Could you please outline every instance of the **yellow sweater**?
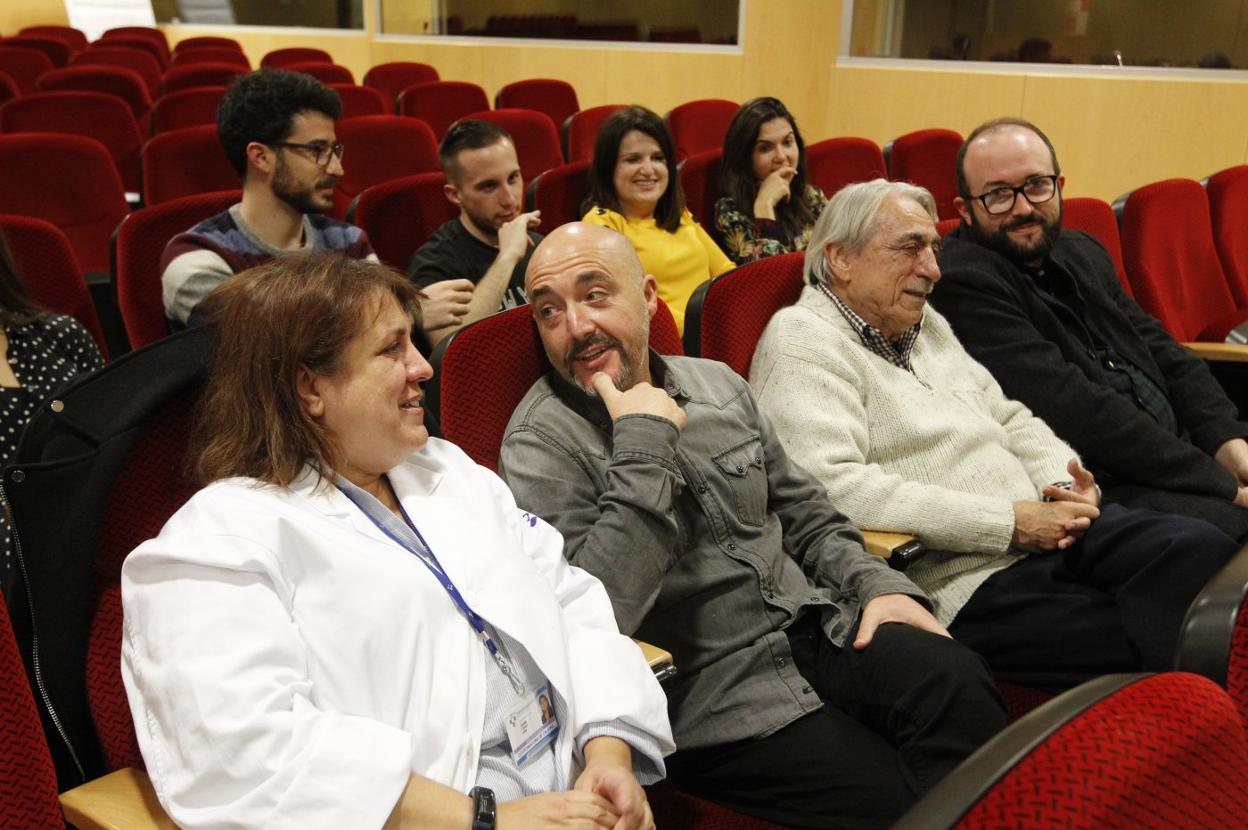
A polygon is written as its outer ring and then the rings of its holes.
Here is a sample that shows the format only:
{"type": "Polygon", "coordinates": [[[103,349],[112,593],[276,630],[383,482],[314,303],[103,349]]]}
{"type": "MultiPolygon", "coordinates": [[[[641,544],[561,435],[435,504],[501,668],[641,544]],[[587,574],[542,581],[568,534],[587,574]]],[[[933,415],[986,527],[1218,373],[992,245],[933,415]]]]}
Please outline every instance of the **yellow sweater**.
{"type": "Polygon", "coordinates": [[[669,306],[679,331],[683,334],[685,310],[692,293],[703,282],[733,268],[734,264],[721,250],[687,210],[683,213],[679,227],[675,232],[668,232],[657,226],[654,219],[629,220],[619,213],[602,207],[592,207],[582,221],[618,230],[632,243],[646,272],[656,278],[660,298],[669,306]]]}

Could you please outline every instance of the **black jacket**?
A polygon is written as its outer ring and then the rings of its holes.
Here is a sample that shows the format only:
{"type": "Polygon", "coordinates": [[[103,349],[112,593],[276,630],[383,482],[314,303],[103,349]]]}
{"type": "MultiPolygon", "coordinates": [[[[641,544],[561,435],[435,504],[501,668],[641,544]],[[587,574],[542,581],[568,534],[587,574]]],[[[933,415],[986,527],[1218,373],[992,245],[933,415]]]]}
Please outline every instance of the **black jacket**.
{"type": "Polygon", "coordinates": [[[210,348],[210,330],[197,327],[123,356],[105,368],[74,383],[38,408],[23,436],[15,463],[4,470],[2,492],[12,511],[19,581],[10,604],[14,625],[40,707],[62,790],[105,772],[87,701],[85,667],[89,627],[97,588],[93,572],[97,538],[108,492],[130,449],[153,415],[178,394],[203,384],[210,348]]]}
{"type": "Polygon", "coordinates": [[[1234,499],[1237,487],[1234,476],[1214,461],[1211,454],[1227,439],[1248,435],[1248,425],[1237,419],[1236,409],[1202,361],[1189,353],[1164,331],[1158,320],[1144,313],[1119,285],[1110,256],[1101,245],[1083,232],[1063,230],[1049,258],[1073,276],[1085,310],[1082,318],[1037,287],[1033,278],[995,251],[969,240],[964,225],[947,237],[938,260],[943,275],[932,296],[933,305],[949,320],[968,352],[991,371],[1008,396],[1023,402],[1075,448],[1102,484],[1129,483],[1159,489],[1234,499]],[[1089,348],[1088,332],[1094,332],[1100,343],[1141,369],[1165,392],[1184,435],[1175,436],[1108,384],[1097,354],[1089,348]]]}

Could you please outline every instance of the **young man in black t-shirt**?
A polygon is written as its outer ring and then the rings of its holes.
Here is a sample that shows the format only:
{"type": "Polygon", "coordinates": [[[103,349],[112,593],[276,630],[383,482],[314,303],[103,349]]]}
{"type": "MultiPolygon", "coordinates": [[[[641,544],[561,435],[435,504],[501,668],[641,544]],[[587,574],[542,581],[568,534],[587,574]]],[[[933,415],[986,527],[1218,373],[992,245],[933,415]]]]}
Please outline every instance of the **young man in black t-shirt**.
{"type": "Polygon", "coordinates": [[[431,347],[462,326],[503,309],[526,303],[524,273],[532,249],[543,237],[529,229],[539,224],[540,213],[523,211],[523,181],[512,138],[503,128],[490,122],[468,119],[450,127],[440,146],[440,162],[447,181],[444,194],[460,209],[460,216],[443,224],[414,255],[407,274],[426,293],[424,333],[431,347]]]}

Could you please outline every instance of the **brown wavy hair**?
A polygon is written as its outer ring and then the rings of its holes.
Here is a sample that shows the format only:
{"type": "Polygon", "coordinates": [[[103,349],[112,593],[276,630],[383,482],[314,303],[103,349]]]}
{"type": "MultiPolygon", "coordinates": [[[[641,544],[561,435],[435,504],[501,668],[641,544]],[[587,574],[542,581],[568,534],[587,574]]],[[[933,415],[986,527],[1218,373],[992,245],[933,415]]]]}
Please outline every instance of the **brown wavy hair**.
{"type": "Polygon", "coordinates": [[[306,463],[321,472],[340,468],[341,450],[332,436],[304,410],[296,385],[301,367],[320,375],[332,375],[341,369],[347,344],[370,324],[384,296],[392,296],[417,325],[419,318],[419,291],[403,276],[386,265],[325,251],[286,253],[226,280],[202,302],[197,312],[215,330],[211,368],[192,439],[191,459],[195,475],[204,483],[235,476],[250,477],[285,487],[299,475],[306,463]]]}

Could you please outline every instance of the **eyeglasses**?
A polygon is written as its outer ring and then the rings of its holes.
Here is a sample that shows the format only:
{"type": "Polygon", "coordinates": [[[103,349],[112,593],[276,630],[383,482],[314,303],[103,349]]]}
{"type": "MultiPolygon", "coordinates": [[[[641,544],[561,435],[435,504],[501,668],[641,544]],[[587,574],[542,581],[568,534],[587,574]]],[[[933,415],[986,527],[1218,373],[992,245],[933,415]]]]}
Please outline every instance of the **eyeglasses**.
{"type": "Polygon", "coordinates": [[[1031,205],[1040,205],[1050,200],[1056,192],[1057,174],[1029,178],[1022,185],[1015,187],[1006,186],[995,188],[973,198],[979,200],[989,214],[996,215],[1008,213],[1014,207],[1017,197],[1020,192],[1031,205]]]}
{"type": "Polygon", "coordinates": [[[268,146],[307,150],[314,154],[313,159],[318,166],[325,167],[330,163],[331,156],[341,160],[345,149],[343,144],[338,142],[332,143],[319,142],[305,143],[283,142],[275,142],[268,146]]]}

